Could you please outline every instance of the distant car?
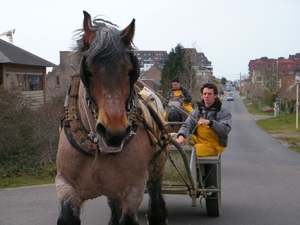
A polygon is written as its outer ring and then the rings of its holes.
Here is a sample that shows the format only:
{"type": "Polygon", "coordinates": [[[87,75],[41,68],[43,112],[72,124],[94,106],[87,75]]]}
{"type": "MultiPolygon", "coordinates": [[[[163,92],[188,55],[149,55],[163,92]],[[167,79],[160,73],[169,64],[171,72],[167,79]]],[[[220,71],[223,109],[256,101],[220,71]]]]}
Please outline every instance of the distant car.
{"type": "Polygon", "coordinates": [[[226,97],[227,101],[234,101],[234,96],[233,92],[228,92],[226,97]]]}

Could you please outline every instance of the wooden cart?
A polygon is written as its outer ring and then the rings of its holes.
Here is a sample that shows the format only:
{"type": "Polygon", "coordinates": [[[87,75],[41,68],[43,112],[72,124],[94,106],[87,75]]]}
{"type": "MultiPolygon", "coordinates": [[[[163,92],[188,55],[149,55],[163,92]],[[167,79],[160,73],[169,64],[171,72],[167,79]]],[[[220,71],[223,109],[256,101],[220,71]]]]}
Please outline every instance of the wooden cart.
{"type": "Polygon", "coordinates": [[[173,138],[170,143],[174,144],[169,146],[169,159],[167,162],[163,181],[162,190],[164,194],[188,194],[191,198],[192,202],[191,206],[196,206],[196,199],[200,198],[199,204],[204,197],[206,204],[206,211],[209,216],[220,216],[222,211],[221,210],[221,155],[202,157],[197,157],[194,146],[180,146],[173,138]]]}

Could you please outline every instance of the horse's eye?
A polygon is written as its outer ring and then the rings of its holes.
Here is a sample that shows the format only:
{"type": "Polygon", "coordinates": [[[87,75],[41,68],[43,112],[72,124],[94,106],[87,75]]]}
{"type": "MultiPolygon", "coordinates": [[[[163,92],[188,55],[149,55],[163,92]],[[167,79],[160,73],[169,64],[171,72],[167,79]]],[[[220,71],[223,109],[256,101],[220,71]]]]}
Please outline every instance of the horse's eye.
{"type": "Polygon", "coordinates": [[[132,69],[128,72],[128,76],[130,76],[134,73],[134,69],[132,69]]]}
{"type": "Polygon", "coordinates": [[[87,73],[89,77],[93,77],[92,73],[88,72],[87,73]]]}

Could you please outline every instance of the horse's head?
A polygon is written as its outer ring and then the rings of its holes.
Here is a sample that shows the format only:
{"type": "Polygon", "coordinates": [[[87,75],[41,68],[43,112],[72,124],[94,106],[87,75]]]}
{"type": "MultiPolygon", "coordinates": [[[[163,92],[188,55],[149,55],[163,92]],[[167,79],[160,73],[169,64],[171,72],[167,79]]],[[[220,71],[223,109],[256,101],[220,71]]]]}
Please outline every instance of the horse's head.
{"type": "Polygon", "coordinates": [[[132,126],[127,116],[131,113],[134,93],[133,86],[139,75],[139,64],[137,58],[133,55],[132,48],[132,44],[135,28],[135,19],[123,30],[118,30],[115,25],[107,21],[100,19],[95,19],[91,22],[91,16],[84,10],[83,33],[81,38],[78,42],[77,53],[81,58],[80,76],[86,90],[87,99],[91,102],[96,115],[96,129],[99,139],[100,150],[104,152],[115,153],[122,150],[124,141],[127,139],[131,132],[132,126]]]}
{"type": "Polygon", "coordinates": [[[179,98],[171,98],[168,103],[168,107],[171,108],[175,107],[176,108],[181,108],[182,110],[183,106],[183,101],[181,97],[177,97],[179,98]]]}

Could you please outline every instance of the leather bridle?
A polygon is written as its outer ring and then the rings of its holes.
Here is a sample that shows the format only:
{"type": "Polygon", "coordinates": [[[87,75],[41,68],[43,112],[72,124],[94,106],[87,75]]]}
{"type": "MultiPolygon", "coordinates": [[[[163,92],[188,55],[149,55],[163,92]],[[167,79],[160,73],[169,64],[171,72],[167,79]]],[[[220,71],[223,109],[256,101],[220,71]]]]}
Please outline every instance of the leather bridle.
{"type": "MultiPolygon", "coordinates": [[[[95,155],[95,152],[99,150],[98,141],[94,134],[92,132],[88,132],[82,123],[80,114],[78,108],[78,98],[80,79],[83,83],[85,88],[86,94],[86,103],[88,107],[93,115],[95,120],[97,119],[97,113],[98,108],[90,94],[89,75],[87,69],[86,71],[85,62],[86,58],[84,56],[81,61],[80,70],[80,76],[76,75],[73,77],[73,81],[69,91],[65,105],[65,111],[61,118],[62,123],[67,137],[69,141],[76,149],[85,154],[90,155],[95,155]]],[[[131,124],[133,130],[128,138],[124,143],[123,148],[127,145],[132,138],[132,133],[135,133],[137,126],[133,126],[137,116],[139,104],[138,97],[136,92],[134,88],[134,84],[138,78],[140,72],[138,58],[134,55],[132,51],[128,51],[133,68],[129,73],[130,79],[130,94],[125,105],[128,119],[131,124]]],[[[89,130],[92,130],[91,126],[89,130]]]]}

